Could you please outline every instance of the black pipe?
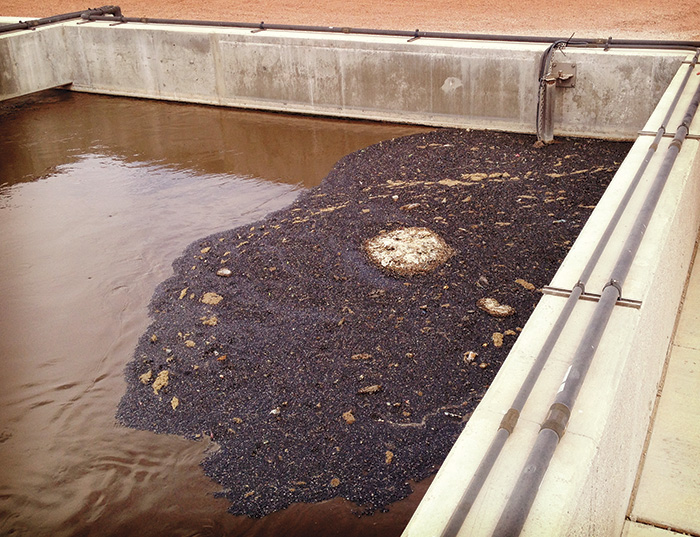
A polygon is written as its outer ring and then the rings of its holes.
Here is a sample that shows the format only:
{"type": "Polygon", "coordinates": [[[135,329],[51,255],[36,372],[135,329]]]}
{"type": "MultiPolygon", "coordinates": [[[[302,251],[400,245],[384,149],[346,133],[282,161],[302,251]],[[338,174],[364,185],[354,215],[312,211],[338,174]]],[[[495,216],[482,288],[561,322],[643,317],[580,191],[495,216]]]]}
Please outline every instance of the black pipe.
{"type": "MultiPolygon", "coordinates": [[[[421,38],[514,42],[523,43],[549,44],[559,41],[569,41],[565,38],[556,37],[522,36],[422,31],[417,30],[413,31],[321,26],[276,24],[264,23],[264,30],[302,31],[307,32],[334,33],[399,37],[404,37],[412,41],[421,38]]],[[[632,40],[605,38],[576,40],[586,46],[596,48],[609,48],[614,47],[629,48],[700,49],[700,41],[666,40],[632,40]]],[[[253,23],[197,20],[127,17],[115,17],[121,22],[152,24],[206,26],[257,30],[261,30],[261,23],[253,23]]],[[[91,21],[115,21],[113,17],[103,17],[98,15],[87,17],[91,21]]]]}
{"type": "MultiPolygon", "coordinates": [[[[119,6],[104,6],[104,7],[45,18],[0,26],[0,33],[13,30],[22,30],[37,26],[78,18],[88,21],[100,21],[153,24],[206,26],[232,28],[245,28],[253,30],[280,30],[314,32],[404,37],[412,41],[421,38],[428,38],[528,43],[549,44],[557,42],[570,42],[571,38],[530,36],[421,31],[417,30],[412,31],[304,25],[271,24],[197,20],[136,17],[124,17],[119,6]],[[114,15],[106,18],[107,14],[114,15]]],[[[581,39],[576,41],[589,47],[609,49],[614,47],[629,48],[700,49],[700,41],[670,40],[644,40],[614,39],[610,37],[581,39]]]]}
{"type": "MultiPolygon", "coordinates": [[[[412,31],[304,25],[297,25],[216,21],[135,17],[124,17],[119,6],[105,6],[100,8],[71,13],[40,19],[4,25],[0,25],[0,33],[15,30],[24,30],[38,26],[79,18],[88,21],[105,21],[112,22],[175,25],[186,25],[249,29],[258,31],[267,30],[300,31],[311,32],[404,37],[411,41],[422,38],[512,42],[519,43],[550,44],[560,42],[572,43],[571,38],[565,39],[559,37],[523,36],[422,31],[412,31]]],[[[595,48],[645,48],[674,50],[683,49],[700,49],[700,41],[670,40],[643,40],[615,39],[611,38],[597,38],[577,39],[577,45],[595,48]]]]}
{"type": "Polygon", "coordinates": [[[82,11],[73,12],[49,17],[8,24],[0,25],[0,33],[19,30],[33,29],[37,27],[80,18],[86,19],[92,16],[103,16],[108,14],[112,14],[116,17],[123,17],[119,6],[109,5],[94,9],[90,9],[82,11]]]}
{"type": "Polygon", "coordinates": [[[518,536],[528,516],[542,480],[557,446],[567,427],[570,414],[613,310],[616,301],[622,294],[621,287],[631,267],[649,222],[660,198],[700,102],[700,86],[697,87],[682,122],[678,128],[633,225],[611,274],[610,281],[604,288],[591,320],[577,348],[570,366],[518,480],[508,500],[494,532],[494,536],[518,536]]]}

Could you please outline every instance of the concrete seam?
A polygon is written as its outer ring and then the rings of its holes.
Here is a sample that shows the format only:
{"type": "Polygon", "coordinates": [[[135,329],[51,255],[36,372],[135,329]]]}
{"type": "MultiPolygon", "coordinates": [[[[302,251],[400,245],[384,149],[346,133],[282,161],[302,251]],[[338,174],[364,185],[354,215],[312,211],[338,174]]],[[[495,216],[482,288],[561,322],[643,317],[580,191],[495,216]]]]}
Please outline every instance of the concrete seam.
{"type": "Polygon", "coordinates": [[[664,524],[645,519],[632,520],[628,518],[629,521],[638,524],[643,525],[659,529],[693,537],[700,537],[700,534],[695,532],[684,529],[678,528],[672,525],[664,524]]]}

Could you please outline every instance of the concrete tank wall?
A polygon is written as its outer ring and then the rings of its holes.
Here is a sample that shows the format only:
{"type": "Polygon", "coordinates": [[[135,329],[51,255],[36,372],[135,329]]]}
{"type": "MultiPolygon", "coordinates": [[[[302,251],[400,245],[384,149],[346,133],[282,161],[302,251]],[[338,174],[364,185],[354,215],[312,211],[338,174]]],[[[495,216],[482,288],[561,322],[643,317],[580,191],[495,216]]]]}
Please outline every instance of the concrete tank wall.
{"type": "Polygon", "coordinates": [[[65,37],[64,28],[60,26],[38,28],[33,31],[14,32],[0,36],[0,100],[7,99],[71,83],[74,69],[74,64],[68,52],[69,46],[65,37]]]}
{"type": "MultiPolygon", "coordinates": [[[[2,77],[0,99],[71,81],[73,90],[258,109],[435,125],[534,132],[540,59],[547,45],[423,38],[409,42],[407,38],[267,30],[255,33],[245,29],[131,23],[114,25],[106,22],[81,23],[73,21],[32,31],[14,32],[0,36],[2,77]]],[[[568,48],[565,59],[578,63],[576,87],[556,89],[555,134],[563,134],[632,139],[644,124],[686,54],[679,52],[600,50],[568,48]]]]}

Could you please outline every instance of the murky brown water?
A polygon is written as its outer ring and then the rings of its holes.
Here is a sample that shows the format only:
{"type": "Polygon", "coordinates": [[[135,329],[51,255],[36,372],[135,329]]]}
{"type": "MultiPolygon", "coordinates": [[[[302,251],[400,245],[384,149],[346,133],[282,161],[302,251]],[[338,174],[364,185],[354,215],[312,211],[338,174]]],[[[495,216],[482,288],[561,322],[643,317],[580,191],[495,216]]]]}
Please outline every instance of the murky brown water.
{"type": "Polygon", "coordinates": [[[428,483],[419,484],[413,496],[372,517],[355,517],[352,505],[342,499],[315,505],[299,505],[257,521],[227,514],[227,501],[213,499],[217,486],[203,475],[200,465],[206,444],[124,428],[115,422],[115,409],[125,390],[123,370],[148,323],[147,306],[155,287],[171,273],[171,263],[191,241],[212,233],[246,224],[290,203],[301,188],[316,185],[342,155],[378,141],[420,130],[410,127],[315,119],[50,91],[23,101],[0,105],[0,463],[0,535],[189,535],[399,535],[428,483]]]}

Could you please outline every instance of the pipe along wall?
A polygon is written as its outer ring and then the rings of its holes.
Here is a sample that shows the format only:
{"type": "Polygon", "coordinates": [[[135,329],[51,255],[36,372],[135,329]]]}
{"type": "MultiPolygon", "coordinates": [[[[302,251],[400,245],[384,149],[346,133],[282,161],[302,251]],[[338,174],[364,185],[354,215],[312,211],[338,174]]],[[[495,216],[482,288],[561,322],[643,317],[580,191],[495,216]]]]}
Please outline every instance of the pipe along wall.
{"type": "MultiPolygon", "coordinates": [[[[0,100],[56,86],[64,86],[79,91],[268,110],[431,125],[490,129],[534,133],[541,57],[551,44],[544,38],[533,38],[465,39],[453,34],[437,34],[378,31],[296,31],[229,26],[145,23],[119,16],[100,16],[88,11],[84,17],[20,30],[0,32],[0,100]]],[[[634,139],[686,55],[682,50],[652,50],[636,48],[604,48],[599,42],[552,51],[552,57],[577,63],[577,74],[574,86],[554,89],[554,100],[550,100],[554,133],[616,139],[634,139]]],[[[117,13],[118,8],[107,6],[107,13],[117,13]]]]}

